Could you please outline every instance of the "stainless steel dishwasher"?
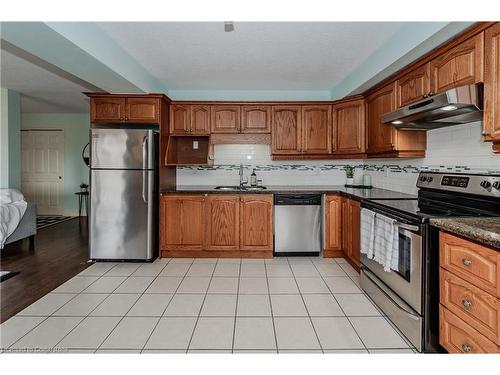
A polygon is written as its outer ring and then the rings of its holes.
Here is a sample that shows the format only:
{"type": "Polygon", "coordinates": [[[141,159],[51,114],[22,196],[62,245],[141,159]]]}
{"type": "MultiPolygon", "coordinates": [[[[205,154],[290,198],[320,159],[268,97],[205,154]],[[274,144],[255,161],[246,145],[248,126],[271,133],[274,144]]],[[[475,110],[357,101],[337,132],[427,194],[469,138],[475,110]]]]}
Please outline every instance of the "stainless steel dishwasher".
{"type": "Polygon", "coordinates": [[[281,255],[292,255],[296,256],[301,255],[319,255],[322,246],[321,225],[321,194],[275,194],[274,199],[274,235],[275,239],[274,254],[278,256],[281,255]]]}

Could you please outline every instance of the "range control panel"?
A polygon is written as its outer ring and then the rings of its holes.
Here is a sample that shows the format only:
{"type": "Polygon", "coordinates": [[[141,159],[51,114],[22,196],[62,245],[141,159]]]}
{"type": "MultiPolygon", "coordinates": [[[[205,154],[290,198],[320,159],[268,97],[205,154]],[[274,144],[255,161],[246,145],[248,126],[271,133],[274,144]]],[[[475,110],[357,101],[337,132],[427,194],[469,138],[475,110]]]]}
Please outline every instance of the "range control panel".
{"type": "Polygon", "coordinates": [[[500,197],[500,175],[461,174],[453,174],[438,172],[421,172],[417,180],[417,187],[422,188],[428,188],[440,190],[462,192],[462,193],[479,195],[500,197]]]}

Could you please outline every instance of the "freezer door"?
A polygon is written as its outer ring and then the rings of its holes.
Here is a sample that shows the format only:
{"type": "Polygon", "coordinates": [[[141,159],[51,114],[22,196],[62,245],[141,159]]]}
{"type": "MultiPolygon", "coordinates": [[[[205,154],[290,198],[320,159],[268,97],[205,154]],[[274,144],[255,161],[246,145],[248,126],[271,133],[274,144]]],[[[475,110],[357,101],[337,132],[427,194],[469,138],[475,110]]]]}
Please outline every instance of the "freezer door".
{"type": "Polygon", "coordinates": [[[91,129],[90,135],[91,139],[91,168],[108,169],[153,169],[155,160],[155,151],[153,135],[154,130],[132,129],[91,129]]]}
{"type": "Polygon", "coordinates": [[[154,248],[153,197],[154,171],[142,170],[91,170],[90,245],[90,259],[143,260],[147,260],[153,258],[154,248]]]}

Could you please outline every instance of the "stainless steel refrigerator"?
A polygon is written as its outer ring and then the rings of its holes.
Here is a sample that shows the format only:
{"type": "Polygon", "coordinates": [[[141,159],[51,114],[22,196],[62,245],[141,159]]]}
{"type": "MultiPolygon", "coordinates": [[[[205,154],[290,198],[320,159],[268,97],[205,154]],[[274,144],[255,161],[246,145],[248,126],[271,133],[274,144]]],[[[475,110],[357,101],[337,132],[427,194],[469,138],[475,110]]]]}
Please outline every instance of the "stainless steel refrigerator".
{"type": "Polygon", "coordinates": [[[152,129],[94,128],[90,130],[91,144],[90,177],[90,222],[89,226],[90,258],[96,260],[151,260],[155,255],[156,244],[157,186],[158,165],[157,161],[158,149],[158,133],[152,129]]]}

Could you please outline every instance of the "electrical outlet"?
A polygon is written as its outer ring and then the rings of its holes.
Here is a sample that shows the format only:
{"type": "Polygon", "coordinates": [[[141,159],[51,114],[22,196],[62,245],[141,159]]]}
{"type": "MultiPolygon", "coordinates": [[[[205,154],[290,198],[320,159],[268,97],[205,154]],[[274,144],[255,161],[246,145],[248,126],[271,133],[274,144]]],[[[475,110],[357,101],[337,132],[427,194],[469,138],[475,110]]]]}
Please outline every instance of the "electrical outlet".
{"type": "Polygon", "coordinates": [[[193,149],[196,150],[199,148],[199,142],[197,141],[193,141],[193,149]]]}

